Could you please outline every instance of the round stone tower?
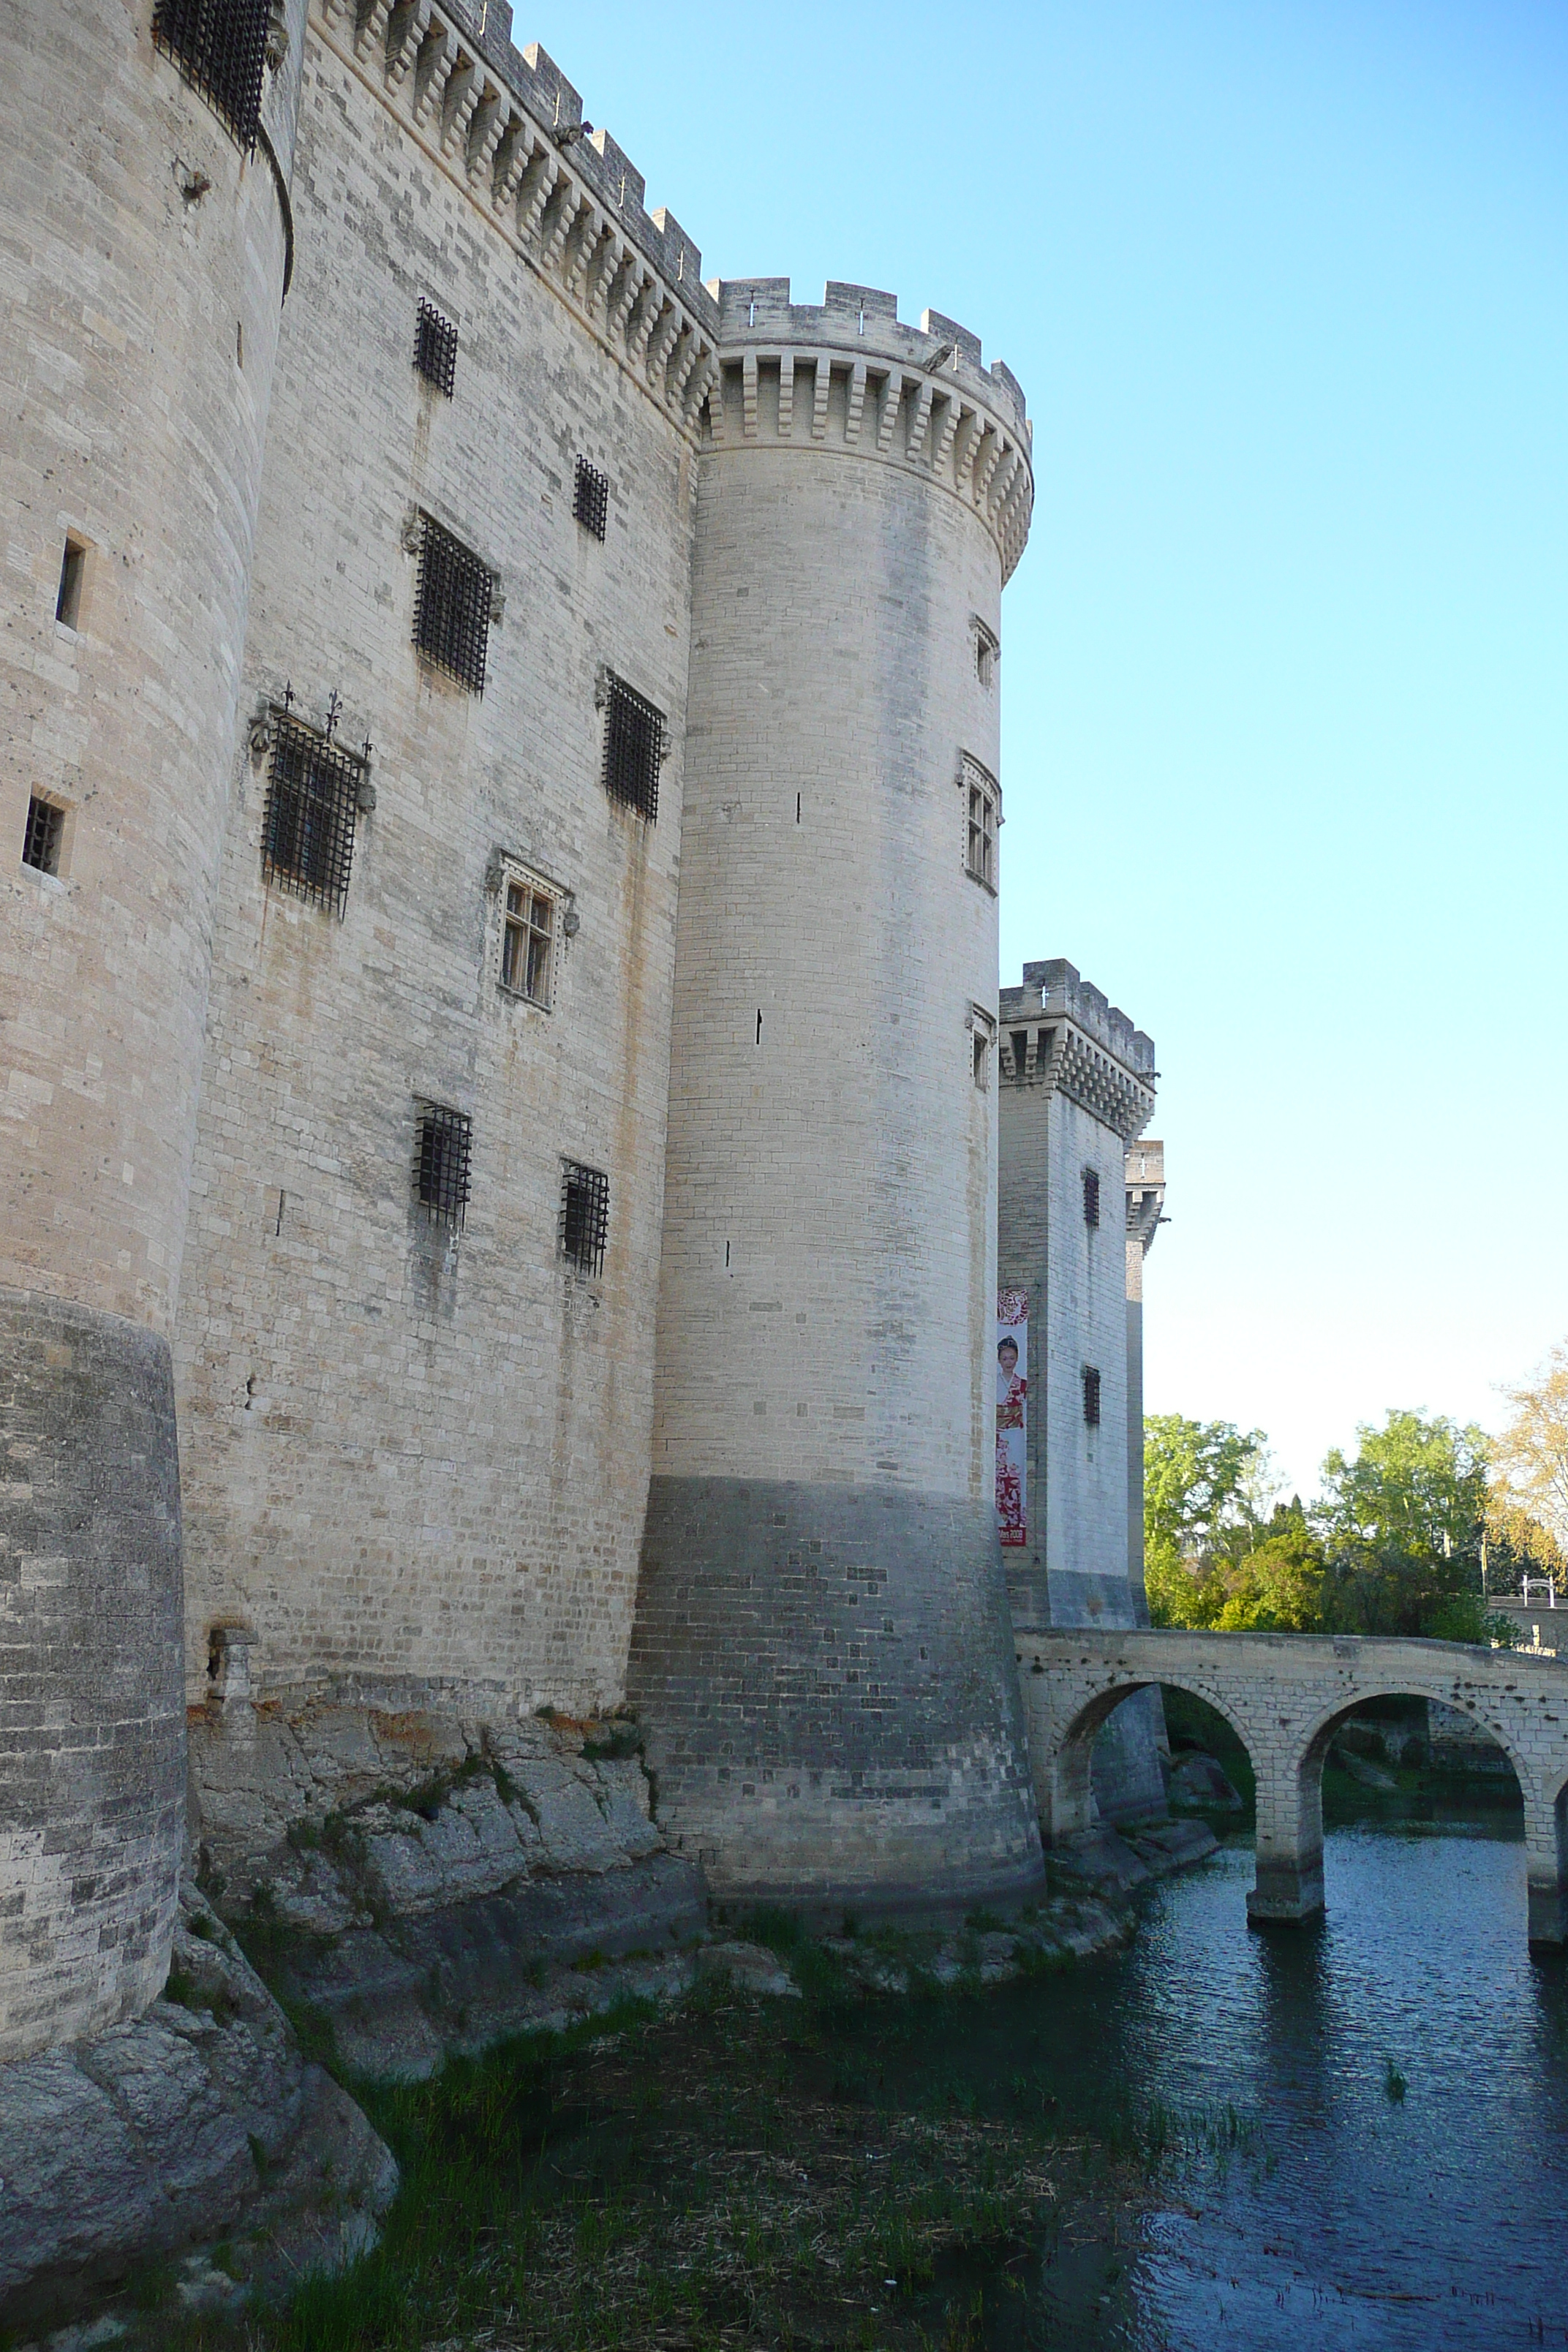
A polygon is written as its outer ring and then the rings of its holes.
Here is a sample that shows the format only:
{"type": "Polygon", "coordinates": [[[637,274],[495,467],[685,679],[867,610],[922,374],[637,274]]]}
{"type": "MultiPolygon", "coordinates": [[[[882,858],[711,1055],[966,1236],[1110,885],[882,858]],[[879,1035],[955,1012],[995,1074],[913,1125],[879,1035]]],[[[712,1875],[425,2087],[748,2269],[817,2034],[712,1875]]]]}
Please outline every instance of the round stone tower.
{"type": "Polygon", "coordinates": [[[0,599],[0,2062],[95,2032],[146,2005],[166,1975],[184,1819],[179,1491],[168,1337],[179,1281],[205,1022],[215,887],[233,761],[250,554],[274,352],[290,252],[288,188],[304,28],[301,0],[9,0],[0,14],[0,233],[5,247],[0,487],[8,541],[0,599]]]}
{"type": "Polygon", "coordinates": [[[1042,1871],[994,1524],[995,1060],[999,597],[1028,530],[1033,480],[1022,393],[1005,368],[984,369],[976,339],[932,312],[910,329],[888,294],[830,283],[823,307],[792,305],[787,279],[721,286],[721,378],[710,395],[700,479],[668,1147],[650,1497],[629,1688],[647,1724],[663,1824],[704,1861],[716,1890],[892,1905],[1026,1892],[1042,1871]]]}

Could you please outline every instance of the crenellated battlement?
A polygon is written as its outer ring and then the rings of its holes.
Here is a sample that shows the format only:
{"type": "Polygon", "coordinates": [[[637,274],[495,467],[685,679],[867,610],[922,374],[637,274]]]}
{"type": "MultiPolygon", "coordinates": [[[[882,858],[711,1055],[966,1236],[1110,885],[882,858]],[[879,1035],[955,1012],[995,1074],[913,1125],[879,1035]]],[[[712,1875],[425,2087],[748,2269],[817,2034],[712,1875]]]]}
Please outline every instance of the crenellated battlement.
{"type": "Polygon", "coordinates": [[[721,370],[707,409],[710,441],[715,446],[792,442],[876,458],[939,481],[979,512],[996,540],[1004,581],[1012,574],[1026,540],[1033,503],[1031,430],[1021,386],[1001,362],[985,368],[980,340],[952,320],[928,310],[917,329],[899,320],[896,295],[847,282],[828,281],[821,305],[793,302],[790,279],[784,278],[710,281],[708,290],[717,305],[721,370]]]}
{"type": "Polygon", "coordinates": [[[1019,1084],[1037,1083],[1063,1091],[1131,1143],[1147,1124],[1154,1107],[1154,1043],[1063,958],[1024,964],[1022,985],[999,992],[1003,1074],[1019,1084]]]}
{"type": "Polygon", "coordinates": [[[700,251],[668,210],[646,211],[644,180],[609,134],[584,122],[581,96],[539,44],[520,51],[510,43],[511,10],[506,0],[311,0],[312,20],[328,43],[372,81],[388,105],[510,238],[621,356],[658,400],[693,431],[717,370],[718,304],[700,278],[700,251]]]}

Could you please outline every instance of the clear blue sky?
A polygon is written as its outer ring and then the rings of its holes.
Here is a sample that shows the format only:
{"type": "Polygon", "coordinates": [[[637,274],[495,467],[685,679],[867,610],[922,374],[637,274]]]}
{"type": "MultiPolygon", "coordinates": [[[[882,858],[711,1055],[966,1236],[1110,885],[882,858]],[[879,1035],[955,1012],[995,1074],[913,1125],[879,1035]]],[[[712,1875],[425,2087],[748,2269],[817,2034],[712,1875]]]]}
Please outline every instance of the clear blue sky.
{"type": "Polygon", "coordinates": [[[1173,1216],[1148,1266],[1149,1406],[1267,1429],[1286,1477],[1310,1491],[1322,1451],[1394,1403],[1497,1422],[1497,1391],[1568,1331],[1568,1262],[1555,1172],[1567,1167],[1563,921],[1568,768],[1568,10],[1552,2],[1085,0],[1034,6],[598,7],[530,17],[520,0],[516,39],[541,39],[704,251],[704,275],[788,274],[812,301],[828,275],[893,289],[910,320],[928,304],[964,321],[1021,377],[1034,415],[1037,497],[1032,541],[1005,602],[1003,977],[1031,957],[1066,954],[1157,1040],[1173,1216]]]}

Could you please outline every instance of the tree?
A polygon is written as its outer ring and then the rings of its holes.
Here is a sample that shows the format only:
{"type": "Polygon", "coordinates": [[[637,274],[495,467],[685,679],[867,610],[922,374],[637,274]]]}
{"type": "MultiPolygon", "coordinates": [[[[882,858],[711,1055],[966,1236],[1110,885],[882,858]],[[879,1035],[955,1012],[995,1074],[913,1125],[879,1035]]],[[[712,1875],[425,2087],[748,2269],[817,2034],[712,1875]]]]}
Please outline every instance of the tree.
{"type": "Polygon", "coordinates": [[[1522,1567],[1536,1567],[1562,1587],[1568,1569],[1568,1344],[1553,1348],[1535,1381],[1503,1391],[1511,1411],[1510,1422],[1490,1445],[1490,1479],[1486,1515],[1488,1535],[1522,1567]]]}
{"type": "Polygon", "coordinates": [[[1322,1629],[1323,1581],[1327,1564],[1323,1546],[1309,1525],[1299,1496],[1289,1505],[1276,1507],[1264,1538],[1236,1565],[1222,1572],[1225,1598],[1214,1622],[1222,1631],[1313,1632],[1322,1629]]]}
{"type": "Polygon", "coordinates": [[[1198,1423],[1180,1415],[1154,1415],[1145,1420],[1145,1585],[1154,1624],[1211,1627],[1226,1600],[1223,1568],[1252,1551],[1260,1528],[1259,1481],[1267,1478],[1268,1444],[1261,1430],[1244,1433],[1230,1423],[1198,1423]]]}
{"type": "Polygon", "coordinates": [[[1479,1428],[1410,1411],[1390,1410],[1381,1432],[1365,1423],[1357,1426],[1358,1454],[1349,1462],[1341,1449],[1331,1450],[1322,1465],[1324,1498],[1314,1516],[1329,1558],[1322,1601],[1325,1630],[1410,1634],[1423,1632],[1449,1601],[1481,1591],[1481,1551],[1488,1496],[1488,1441],[1479,1428]]]}

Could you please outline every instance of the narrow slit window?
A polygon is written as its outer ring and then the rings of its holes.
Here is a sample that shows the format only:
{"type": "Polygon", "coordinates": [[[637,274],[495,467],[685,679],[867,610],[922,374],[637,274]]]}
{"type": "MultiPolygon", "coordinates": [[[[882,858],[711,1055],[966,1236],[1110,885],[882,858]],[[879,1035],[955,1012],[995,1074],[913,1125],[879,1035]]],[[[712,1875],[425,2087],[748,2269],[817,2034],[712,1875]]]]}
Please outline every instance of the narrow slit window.
{"type": "Polygon", "coordinates": [[[609,483],[606,475],[580,456],[576,462],[574,509],[574,519],[597,540],[603,543],[606,534],[609,483]]]}
{"type": "Polygon", "coordinates": [[[1086,1367],[1082,1370],[1083,1414],[1086,1426],[1095,1428],[1100,1426],[1101,1412],[1101,1376],[1100,1369],[1086,1367]]]}
{"type": "Polygon", "coordinates": [[[56,620],[75,631],[79,626],[87,552],[85,545],[72,537],[68,537],[64,550],[57,601],[56,620]]]}
{"type": "Polygon", "coordinates": [[[417,311],[415,365],[418,373],[447,398],[453,397],[459,330],[429,301],[421,297],[417,311]]]}
{"type": "Polygon", "coordinates": [[[423,1099],[417,1103],[416,1140],[413,1175],[416,1198],[426,1211],[431,1221],[461,1230],[470,1192],[471,1118],[453,1108],[423,1099]]]}
{"type": "Polygon", "coordinates": [[[364,761],[285,712],[273,712],[270,723],[271,746],[268,787],[261,828],[264,878],[338,915],[344,916],[353,850],[356,816],[364,774],[364,761]]]}
{"type": "Polygon", "coordinates": [[[564,1162],[559,1244],[563,1257],[584,1276],[596,1276],[602,1273],[607,1237],[609,1195],[608,1178],[605,1172],[574,1161],[564,1162]]]}
{"type": "Polygon", "coordinates": [[[1086,1168],[1082,1172],[1082,1189],[1083,1216],[1086,1226],[1091,1229],[1099,1227],[1100,1218],[1100,1184],[1099,1173],[1086,1168]]]}
{"type": "Polygon", "coordinates": [[[960,781],[964,798],[965,871],[994,896],[997,888],[997,838],[1000,821],[1000,792],[995,779],[979,763],[967,756],[963,760],[960,781]]]}
{"type": "Polygon", "coordinates": [[[651,822],[657,820],[659,769],[665,753],[665,721],[658,709],[613,673],[606,679],[606,716],[603,782],[612,797],[629,804],[651,822]]]}
{"type": "Polygon", "coordinates": [[[544,1008],[549,1009],[555,933],[556,906],[553,898],[526,883],[509,880],[506,887],[501,971],[501,986],[544,1008]]]}
{"type": "Polygon", "coordinates": [[[484,692],[493,580],[480,559],[427,515],[422,522],[413,638],[416,648],[478,696],[484,692]]]}
{"type": "Polygon", "coordinates": [[[30,798],[25,829],[22,862],[38,871],[54,876],[58,874],[63,839],[65,810],[34,794],[30,798]]]}
{"type": "Polygon", "coordinates": [[[240,147],[253,152],[259,126],[270,0],[157,0],[153,23],[153,39],[221,117],[240,147]]]}
{"type": "Polygon", "coordinates": [[[999,651],[999,642],[994,632],[976,615],[973,622],[976,680],[988,693],[994,685],[999,651]]]}

